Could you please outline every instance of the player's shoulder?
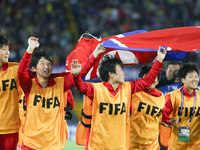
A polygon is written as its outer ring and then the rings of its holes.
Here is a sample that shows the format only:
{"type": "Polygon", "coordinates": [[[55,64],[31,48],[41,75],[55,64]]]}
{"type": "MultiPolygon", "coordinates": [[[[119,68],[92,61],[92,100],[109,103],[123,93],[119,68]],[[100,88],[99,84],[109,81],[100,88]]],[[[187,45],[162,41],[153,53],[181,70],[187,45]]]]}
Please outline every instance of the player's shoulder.
{"type": "Polygon", "coordinates": [[[13,66],[14,68],[14,66],[18,67],[19,65],[19,63],[15,62],[8,62],[9,66],[13,66]]]}

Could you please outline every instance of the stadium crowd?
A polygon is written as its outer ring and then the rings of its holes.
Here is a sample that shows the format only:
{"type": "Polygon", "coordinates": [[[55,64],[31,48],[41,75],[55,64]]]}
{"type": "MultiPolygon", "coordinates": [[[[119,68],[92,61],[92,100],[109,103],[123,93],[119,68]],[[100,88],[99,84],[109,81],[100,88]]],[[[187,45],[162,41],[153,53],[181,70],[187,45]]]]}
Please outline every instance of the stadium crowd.
{"type": "Polygon", "coordinates": [[[20,1],[14,0],[0,0],[0,29],[6,31],[6,34],[10,40],[11,44],[10,49],[12,51],[10,61],[19,61],[27,45],[26,40],[29,36],[33,35],[40,38],[41,45],[53,56],[55,64],[64,64],[66,56],[69,54],[78,40],[79,39],[74,37],[80,37],[84,32],[89,31],[92,35],[106,37],[113,35],[135,30],[140,30],[140,29],[149,31],[168,28],[186,26],[198,26],[200,21],[200,0],[138,0],[133,1],[129,0],[125,1],[121,0],[102,0],[97,2],[93,0],[70,0],[65,2],[60,0],[33,0],[29,1],[21,0],[20,1]],[[74,34],[71,30],[70,25],[71,20],[67,17],[69,14],[73,14],[74,22],[77,27],[76,36],[74,34]],[[72,8],[70,9],[64,4],[66,4],[72,8]]]}

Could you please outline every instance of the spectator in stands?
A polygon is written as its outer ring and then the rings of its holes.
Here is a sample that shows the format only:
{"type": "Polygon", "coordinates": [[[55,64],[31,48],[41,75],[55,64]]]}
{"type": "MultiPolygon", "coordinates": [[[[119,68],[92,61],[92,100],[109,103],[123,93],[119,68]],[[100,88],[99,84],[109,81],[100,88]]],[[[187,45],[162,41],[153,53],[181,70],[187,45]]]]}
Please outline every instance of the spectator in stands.
{"type": "Polygon", "coordinates": [[[57,0],[50,1],[40,0],[33,0],[28,3],[24,0],[16,1],[18,0],[0,0],[0,29],[6,29],[7,34],[10,38],[11,44],[10,49],[11,53],[10,57],[10,61],[19,61],[23,54],[26,43],[26,39],[32,35],[40,37],[40,42],[45,48],[54,57],[54,64],[64,64],[66,56],[68,55],[73,48],[73,44],[77,43],[79,35],[87,31],[96,36],[108,37],[109,36],[125,32],[137,30],[141,29],[149,31],[153,30],[176,27],[187,26],[192,26],[199,25],[200,5],[200,1],[176,1],[172,0],[168,1],[160,0],[138,0],[134,1],[128,0],[124,2],[123,0],[108,1],[104,0],[98,2],[91,0],[80,0],[82,1],[74,0],[65,1],[57,0]],[[69,21],[67,17],[69,15],[76,22],[69,21]],[[76,37],[74,31],[77,25],[76,37]],[[57,50],[55,52],[51,49],[57,50]]]}
{"type": "Polygon", "coordinates": [[[156,87],[163,92],[163,93],[165,96],[168,92],[176,90],[181,87],[181,85],[177,79],[177,72],[180,68],[181,66],[181,62],[179,61],[169,61],[167,64],[167,69],[165,70],[165,74],[161,76],[161,78],[158,85],[156,87]]]}

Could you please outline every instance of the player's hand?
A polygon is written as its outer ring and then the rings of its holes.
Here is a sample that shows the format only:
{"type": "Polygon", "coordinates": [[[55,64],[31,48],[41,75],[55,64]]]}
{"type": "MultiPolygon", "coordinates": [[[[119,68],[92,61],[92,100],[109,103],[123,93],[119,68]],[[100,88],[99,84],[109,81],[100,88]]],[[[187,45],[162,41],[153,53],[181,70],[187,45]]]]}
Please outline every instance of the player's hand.
{"type": "Polygon", "coordinates": [[[164,59],[166,55],[167,51],[164,47],[162,47],[162,51],[161,52],[161,48],[160,45],[157,53],[157,60],[160,62],[162,62],[164,59]]]}
{"type": "Polygon", "coordinates": [[[28,46],[27,51],[30,53],[32,53],[35,48],[39,47],[39,45],[40,45],[38,41],[39,39],[35,37],[30,37],[28,40],[28,46]]]}
{"type": "Polygon", "coordinates": [[[100,54],[105,52],[107,49],[101,46],[104,44],[101,43],[99,44],[98,44],[93,53],[94,57],[97,58],[100,54]]]}
{"type": "Polygon", "coordinates": [[[171,117],[168,124],[166,123],[162,123],[163,126],[171,128],[173,128],[176,124],[177,126],[178,120],[176,117],[172,117],[172,119],[171,117]]]}
{"type": "Polygon", "coordinates": [[[71,67],[71,73],[74,75],[78,75],[80,72],[82,68],[81,64],[78,63],[78,59],[74,59],[76,60],[72,60],[71,67]]]}
{"type": "Polygon", "coordinates": [[[169,124],[173,126],[177,125],[178,121],[179,120],[175,117],[172,117],[171,119],[170,117],[169,124]]]}

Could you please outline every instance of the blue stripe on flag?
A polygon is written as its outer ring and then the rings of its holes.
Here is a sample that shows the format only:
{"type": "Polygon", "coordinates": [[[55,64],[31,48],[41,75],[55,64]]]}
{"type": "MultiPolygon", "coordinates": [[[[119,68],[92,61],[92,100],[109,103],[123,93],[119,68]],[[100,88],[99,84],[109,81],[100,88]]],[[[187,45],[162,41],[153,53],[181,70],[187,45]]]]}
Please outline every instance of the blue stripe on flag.
{"type": "Polygon", "coordinates": [[[164,61],[173,60],[178,60],[176,61],[180,60],[183,60],[186,56],[188,53],[189,52],[177,51],[168,51],[164,59],[164,61]]]}
{"type": "Polygon", "coordinates": [[[122,34],[122,35],[127,36],[136,34],[148,32],[144,30],[135,30],[137,31],[127,32],[122,34]]]}
{"type": "Polygon", "coordinates": [[[131,48],[119,46],[121,44],[114,43],[113,41],[109,40],[105,41],[104,41],[102,46],[106,48],[109,48],[117,50],[119,49],[122,50],[134,51],[149,52],[154,52],[158,50],[159,49],[155,49],[141,48],[131,48]]]}

